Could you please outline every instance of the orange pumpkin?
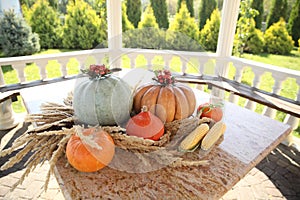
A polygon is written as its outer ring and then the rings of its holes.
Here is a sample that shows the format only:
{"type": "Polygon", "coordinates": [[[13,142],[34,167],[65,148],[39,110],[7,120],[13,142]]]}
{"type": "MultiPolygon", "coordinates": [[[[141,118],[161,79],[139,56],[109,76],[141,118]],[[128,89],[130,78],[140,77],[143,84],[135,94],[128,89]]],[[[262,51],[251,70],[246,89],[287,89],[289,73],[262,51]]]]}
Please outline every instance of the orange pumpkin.
{"type": "Polygon", "coordinates": [[[191,88],[183,84],[175,83],[174,78],[168,70],[161,70],[156,73],[156,82],[146,84],[139,87],[136,91],[134,97],[134,110],[136,113],[140,112],[142,106],[147,106],[152,113],[158,117],[164,122],[170,122],[172,121],[186,118],[193,114],[196,104],[196,99],[194,93],[191,88]]]}
{"type": "Polygon", "coordinates": [[[72,135],[67,144],[66,151],[66,155],[69,162],[73,167],[79,171],[84,172],[94,172],[99,170],[106,166],[110,163],[113,158],[115,151],[115,147],[114,142],[112,138],[108,133],[101,129],[91,128],[85,129],[82,132],[78,131],[79,133],[72,135]]]}
{"type": "Polygon", "coordinates": [[[164,133],[164,125],[161,120],[150,112],[148,111],[146,106],[143,106],[142,111],[138,114],[132,117],[128,122],[126,128],[127,135],[141,137],[147,139],[155,140],[156,141],[160,139],[160,138],[164,133]]]}

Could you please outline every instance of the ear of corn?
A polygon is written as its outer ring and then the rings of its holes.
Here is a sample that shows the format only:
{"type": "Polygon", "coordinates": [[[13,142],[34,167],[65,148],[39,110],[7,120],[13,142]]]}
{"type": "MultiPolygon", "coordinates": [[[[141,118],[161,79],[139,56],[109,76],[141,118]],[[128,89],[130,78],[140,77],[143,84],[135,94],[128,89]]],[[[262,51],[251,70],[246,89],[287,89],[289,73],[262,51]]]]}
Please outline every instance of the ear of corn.
{"type": "Polygon", "coordinates": [[[186,136],[180,144],[179,146],[179,150],[184,152],[191,151],[195,150],[200,141],[206,134],[209,130],[209,126],[206,124],[201,124],[195,129],[187,136],[186,136]]]}
{"type": "Polygon", "coordinates": [[[220,121],[219,121],[211,128],[203,139],[201,143],[201,149],[206,150],[210,149],[224,133],[226,129],[226,126],[224,122],[220,121]]]}

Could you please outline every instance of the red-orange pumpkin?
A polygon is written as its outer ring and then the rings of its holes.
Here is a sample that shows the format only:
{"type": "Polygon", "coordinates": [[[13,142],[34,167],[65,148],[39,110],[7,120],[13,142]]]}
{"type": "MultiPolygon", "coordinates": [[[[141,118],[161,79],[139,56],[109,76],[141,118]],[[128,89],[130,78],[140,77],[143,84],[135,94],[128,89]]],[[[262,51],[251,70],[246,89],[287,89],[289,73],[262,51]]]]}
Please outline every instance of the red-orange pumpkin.
{"type": "Polygon", "coordinates": [[[136,113],[140,112],[141,108],[143,105],[147,106],[152,113],[158,117],[164,122],[170,122],[172,121],[186,118],[193,114],[196,105],[196,101],[194,93],[191,88],[183,84],[174,82],[174,78],[172,77],[170,72],[166,70],[162,71],[160,70],[157,74],[157,81],[140,86],[136,91],[134,97],[134,110],[136,113]]]}
{"type": "Polygon", "coordinates": [[[128,122],[126,128],[126,133],[131,136],[136,136],[157,141],[164,133],[164,125],[161,120],[150,112],[148,111],[146,106],[143,106],[142,111],[138,114],[132,117],[128,122]]]}
{"type": "Polygon", "coordinates": [[[66,151],[66,155],[69,162],[73,167],[79,171],[84,172],[94,172],[99,170],[103,168],[109,164],[113,158],[115,151],[115,147],[114,142],[112,138],[108,133],[101,129],[91,128],[83,130],[81,135],[75,134],[70,138],[67,144],[66,151]]]}

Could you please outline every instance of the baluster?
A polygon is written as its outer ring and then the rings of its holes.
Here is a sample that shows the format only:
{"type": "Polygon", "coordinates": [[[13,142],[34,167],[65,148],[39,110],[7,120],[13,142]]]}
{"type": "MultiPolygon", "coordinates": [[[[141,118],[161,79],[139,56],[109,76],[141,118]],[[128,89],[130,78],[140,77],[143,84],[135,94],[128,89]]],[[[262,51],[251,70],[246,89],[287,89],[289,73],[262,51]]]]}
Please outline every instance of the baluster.
{"type": "Polygon", "coordinates": [[[188,60],[184,58],[180,58],[182,63],[181,70],[184,75],[186,72],[188,61],[188,60]]]}
{"type": "MultiPolygon", "coordinates": [[[[225,77],[226,77],[228,73],[228,65],[229,65],[228,61],[221,59],[217,59],[216,62],[214,69],[214,73],[213,76],[220,77],[218,76],[225,77]]],[[[225,90],[220,89],[215,87],[213,87],[211,91],[212,95],[223,99],[225,98],[225,90]]]]}
{"type": "Polygon", "coordinates": [[[199,65],[198,70],[199,70],[199,74],[202,75],[204,74],[204,68],[205,64],[207,61],[207,59],[201,59],[201,58],[197,61],[199,61],[199,65]]]}
{"type": "MultiPolygon", "coordinates": [[[[272,74],[275,81],[272,91],[275,94],[279,94],[281,90],[282,82],[285,80],[281,77],[283,76],[279,74],[272,74]]],[[[269,117],[273,119],[275,118],[277,111],[277,110],[267,107],[266,106],[263,112],[264,115],[269,117]]]]}
{"type": "Polygon", "coordinates": [[[14,64],[13,67],[17,72],[17,75],[20,83],[22,83],[26,81],[25,76],[24,70],[26,66],[26,63],[25,65],[21,63],[19,64],[14,64]]]}
{"type": "Polygon", "coordinates": [[[135,54],[131,55],[128,55],[128,56],[130,60],[131,69],[137,68],[136,67],[136,59],[137,55],[133,55],[135,54]]]}
{"type": "Polygon", "coordinates": [[[37,65],[39,69],[39,73],[41,78],[41,80],[45,80],[47,78],[47,74],[46,67],[48,63],[48,61],[46,60],[40,60],[42,61],[37,61],[36,64],[37,65]]]}
{"type": "Polygon", "coordinates": [[[5,84],[4,77],[1,65],[0,68],[0,86],[6,85],[5,84]]]}
{"type": "Polygon", "coordinates": [[[152,63],[153,55],[147,55],[146,57],[148,70],[152,70],[152,63]]]}
{"type": "MultiPolygon", "coordinates": [[[[238,63],[236,65],[235,63],[236,72],[234,78],[235,81],[240,82],[241,82],[242,76],[243,68],[242,64],[238,63]]],[[[229,100],[229,102],[231,102],[235,104],[237,104],[239,99],[239,96],[232,93],[230,93],[229,100]]]]}
{"type": "MultiPolygon", "coordinates": [[[[207,63],[207,60],[199,59],[198,58],[199,64],[198,68],[199,74],[199,75],[203,75],[204,73],[204,65],[206,61],[207,63]]],[[[197,84],[196,88],[199,90],[203,91],[204,89],[204,85],[202,84],[197,84]]]]}
{"type": "Polygon", "coordinates": [[[15,120],[14,116],[14,112],[13,112],[11,104],[12,104],[12,100],[10,99],[9,99],[5,101],[0,103],[0,130],[6,130],[14,127],[19,123],[15,120]]]}
{"type": "Polygon", "coordinates": [[[167,56],[163,56],[164,61],[165,69],[170,70],[170,64],[172,57],[172,56],[165,55],[167,56]]]}
{"type": "Polygon", "coordinates": [[[84,57],[76,57],[77,62],[79,63],[78,68],[79,70],[84,69],[85,69],[85,62],[86,58],[84,57]]]}
{"type": "Polygon", "coordinates": [[[96,63],[97,64],[102,64],[102,61],[104,57],[104,55],[96,55],[98,56],[94,56],[96,63]]]}
{"type": "MultiPolygon", "coordinates": [[[[292,130],[293,130],[297,129],[300,121],[299,118],[292,116],[288,114],[287,114],[284,120],[284,124],[285,123],[291,126],[292,130]]],[[[288,146],[292,145],[293,144],[293,140],[294,136],[293,137],[292,133],[287,136],[287,137],[282,143],[288,146]]],[[[296,100],[299,101],[300,101],[300,81],[299,79],[297,80],[296,81],[299,87],[296,100]]]]}
{"type": "Polygon", "coordinates": [[[69,58],[60,58],[58,62],[60,65],[60,70],[63,77],[66,77],[68,73],[67,72],[67,65],[69,61],[69,58]]]}
{"type": "MultiPolygon", "coordinates": [[[[254,79],[252,83],[252,87],[258,88],[261,82],[262,77],[261,79],[263,73],[262,71],[256,70],[252,68],[252,72],[253,71],[255,75],[254,79]]],[[[257,103],[248,99],[245,103],[245,108],[246,108],[252,111],[255,111],[257,103]]]]}

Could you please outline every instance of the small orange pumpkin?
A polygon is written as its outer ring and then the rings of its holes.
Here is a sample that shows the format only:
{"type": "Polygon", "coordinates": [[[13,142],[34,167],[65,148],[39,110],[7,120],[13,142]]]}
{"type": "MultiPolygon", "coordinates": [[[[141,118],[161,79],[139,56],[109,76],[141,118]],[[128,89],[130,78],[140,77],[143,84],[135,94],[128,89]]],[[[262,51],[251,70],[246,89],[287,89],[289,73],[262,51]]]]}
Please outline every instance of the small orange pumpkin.
{"type": "Polygon", "coordinates": [[[112,138],[108,133],[101,129],[89,128],[90,129],[85,129],[81,132],[80,130],[70,138],[67,144],[66,151],[66,155],[69,162],[73,167],[79,171],[84,172],[94,172],[99,170],[103,168],[109,164],[113,158],[115,151],[115,147],[114,142],[112,138]]]}
{"type": "Polygon", "coordinates": [[[158,117],[164,122],[170,122],[172,121],[186,118],[193,114],[196,104],[196,99],[194,93],[191,88],[183,84],[176,83],[169,70],[160,70],[156,72],[156,82],[143,85],[138,88],[135,93],[134,98],[134,112],[139,113],[143,105],[147,106],[152,113],[158,117]]]}
{"type": "Polygon", "coordinates": [[[126,128],[126,133],[131,136],[135,136],[144,138],[145,139],[149,139],[157,141],[164,133],[164,125],[161,120],[150,112],[148,111],[146,106],[142,106],[142,111],[138,114],[132,117],[128,122],[126,128]]]}

